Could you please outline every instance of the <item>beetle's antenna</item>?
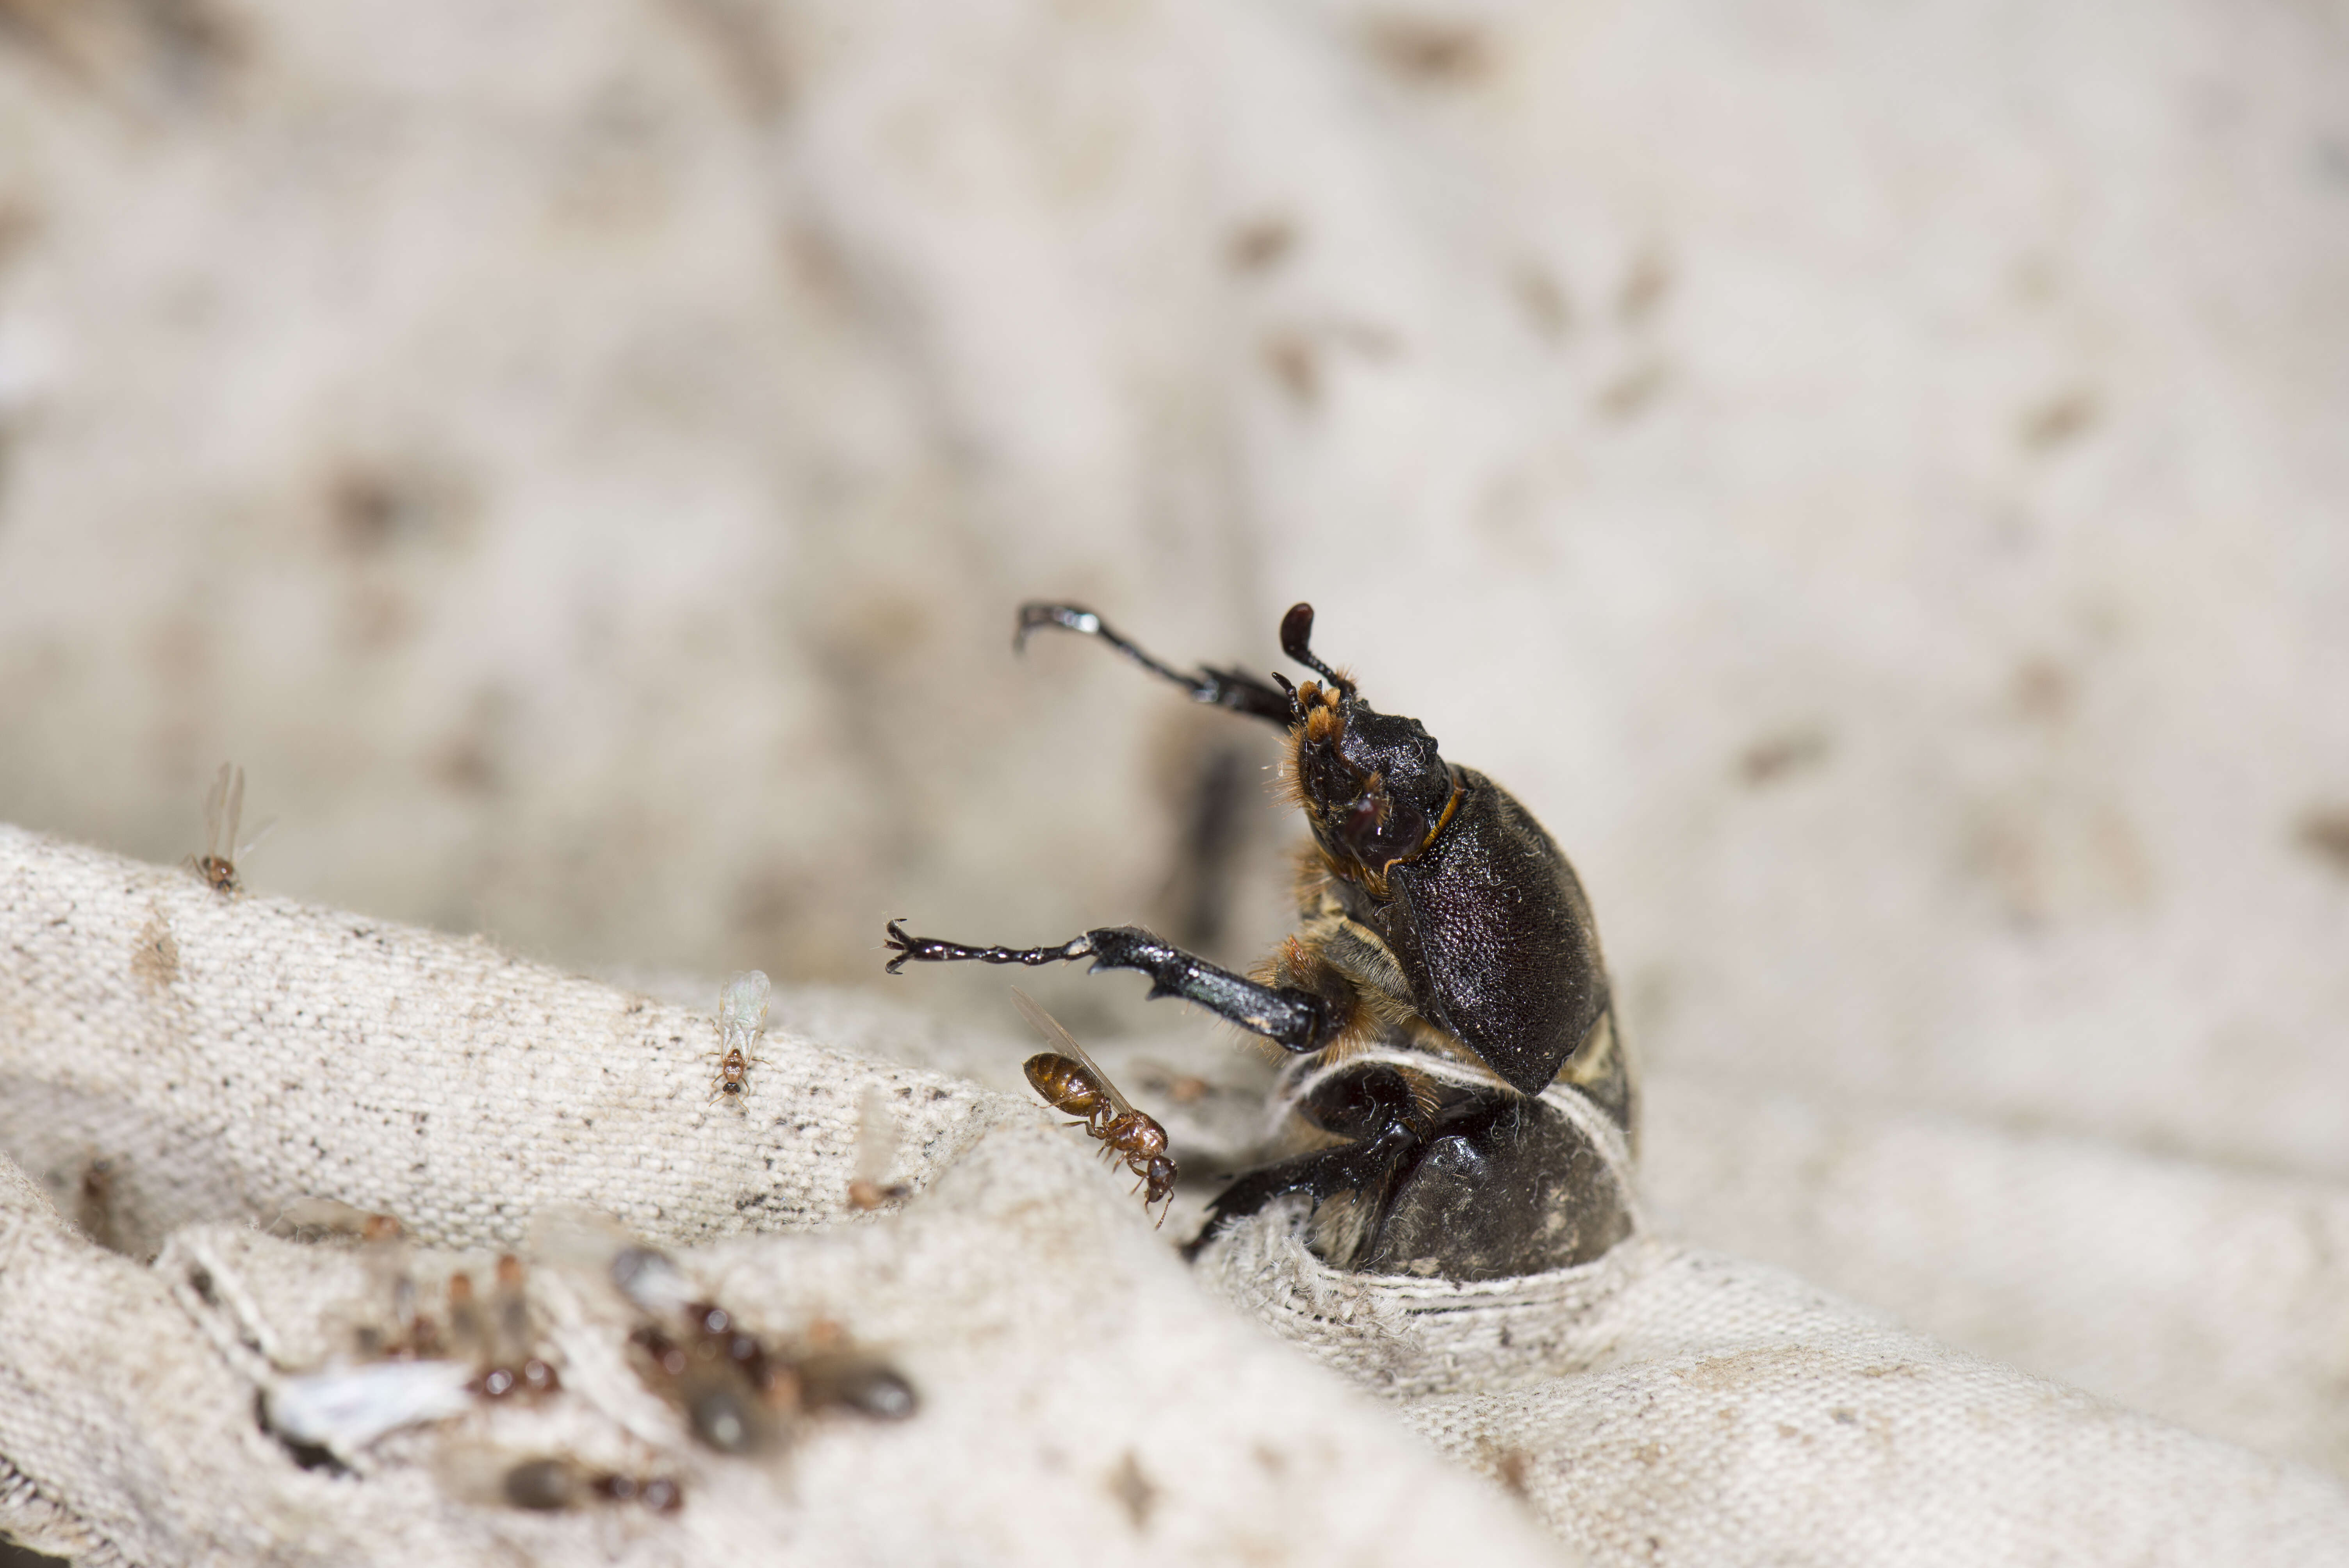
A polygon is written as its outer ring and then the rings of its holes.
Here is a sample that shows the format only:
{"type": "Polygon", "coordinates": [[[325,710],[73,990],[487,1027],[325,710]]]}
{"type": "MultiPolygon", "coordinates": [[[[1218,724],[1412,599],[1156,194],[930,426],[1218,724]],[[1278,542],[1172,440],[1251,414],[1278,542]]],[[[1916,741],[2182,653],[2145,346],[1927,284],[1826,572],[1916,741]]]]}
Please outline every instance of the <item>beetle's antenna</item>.
{"type": "Polygon", "coordinates": [[[1309,646],[1309,638],[1314,619],[1314,611],[1309,603],[1300,602],[1290,608],[1283,617],[1280,629],[1280,639],[1284,653],[1292,659],[1311,668],[1348,696],[1356,695],[1355,682],[1334,670],[1312,653],[1309,646]]]}

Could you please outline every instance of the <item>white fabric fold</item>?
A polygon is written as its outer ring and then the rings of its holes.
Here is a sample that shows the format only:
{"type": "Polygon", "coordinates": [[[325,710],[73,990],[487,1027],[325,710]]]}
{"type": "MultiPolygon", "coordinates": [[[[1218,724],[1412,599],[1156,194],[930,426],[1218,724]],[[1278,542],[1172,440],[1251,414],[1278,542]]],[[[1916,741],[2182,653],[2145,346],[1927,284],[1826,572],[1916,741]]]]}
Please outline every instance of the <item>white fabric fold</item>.
{"type": "MultiPolygon", "coordinates": [[[[1084,1140],[1038,1107],[951,1074],[886,1063],[889,1015],[874,1008],[854,1055],[777,1026],[740,1108],[710,1099],[710,1019],[460,940],[260,896],[220,898],[191,877],[0,827],[0,1528],[86,1563],[2295,1563],[2349,1558],[2349,1496],[2335,1480],[1939,1345],[1767,1267],[1645,1235],[1584,1270],[1476,1285],[1343,1275],[1310,1258],[1285,1206],[1247,1223],[1187,1269],[1084,1140]],[[399,1263],[425,1303],[529,1243],[533,1217],[583,1205],[616,1218],[752,1332],[781,1342],[826,1325],[891,1359],[921,1395],[911,1420],[812,1416],[781,1451],[741,1459],[704,1449],[630,1363],[625,1341],[643,1315],[575,1255],[531,1256],[526,1295],[563,1388],[356,1440],[343,1473],[308,1467],[258,1418],[266,1391],[355,1357],[354,1322],[385,1309],[386,1254],[354,1241],[280,1241],[260,1228],[316,1199],[400,1216],[412,1234],[399,1263]],[[611,1502],[542,1515],[497,1501],[499,1467],[543,1455],[678,1480],[687,1501],[674,1516],[611,1502]],[[868,1213],[849,1202],[864,1097],[889,1107],[905,1201],[868,1213]]],[[[926,1039],[925,1060],[948,1068],[1020,1047],[988,1032],[926,1039]]]]}

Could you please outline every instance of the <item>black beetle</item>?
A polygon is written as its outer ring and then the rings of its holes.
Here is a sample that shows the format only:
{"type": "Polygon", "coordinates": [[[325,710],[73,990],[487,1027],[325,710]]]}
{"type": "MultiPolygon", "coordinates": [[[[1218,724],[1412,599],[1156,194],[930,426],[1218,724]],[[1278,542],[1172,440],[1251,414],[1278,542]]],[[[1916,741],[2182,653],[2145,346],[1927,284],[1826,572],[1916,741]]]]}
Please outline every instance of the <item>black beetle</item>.
{"type": "Polygon", "coordinates": [[[1283,652],[1322,677],[1297,686],[1213,666],[1187,676],[1155,660],[1081,606],[1023,605],[1014,646],[1042,625],[1097,637],[1200,700],[1280,724],[1290,732],[1286,779],[1313,833],[1298,884],[1301,926],[1250,979],[1218,967],[1134,927],[1101,928],[1051,948],[980,947],[915,936],[889,923],[890,973],[910,960],[1040,964],[1091,958],[1092,969],[1135,968],[1152,979],[1151,995],[1182,995],[1298,1055],[1284,1080],[1293,1154],[1240,1175],[1216,1198],[1191,1256],[1228,1223],[1288,1193],[1306,1193],[1315,1204],[1313,1245],[1330,1264],[1357,1270],[1485,1280],[1595,1260],[1632,1230],[1629,1164],[1636,1117],[1634,1074],[1616,1034],[1610,992],[1589,907],[1571,866],[1545,830],[1509,793],[1475,770],[1446,763],[1418,720],[1379,713],[1309,648],[1313,609],[1299,603],[1280,624],[1283,652]]]}

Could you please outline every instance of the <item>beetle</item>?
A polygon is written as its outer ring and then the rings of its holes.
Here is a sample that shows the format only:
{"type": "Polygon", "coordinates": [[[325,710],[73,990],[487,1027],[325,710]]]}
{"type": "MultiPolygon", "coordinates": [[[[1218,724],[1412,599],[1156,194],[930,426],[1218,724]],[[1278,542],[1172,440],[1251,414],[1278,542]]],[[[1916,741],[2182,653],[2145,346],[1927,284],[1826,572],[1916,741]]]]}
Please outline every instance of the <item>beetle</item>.
{"type": "Polygon", "coordinates": [[[1152,996],[1180,995],[1292,1054],[1278,1088],[1286,1156],[1240,1174],[1211,1202],[1206,1224],[1185,1252],[1193,1258],[1228,1225],[1291,1193],[1309,1200],[1313,1249],[1338,1268],[1470,1280],[1506,1277],[1591,1262],[1631,1233],[1637,1080],[1616,1028],[1612,995],[1589,903],[1568,859],[1522,804],[1483,773],[1447,762],[1420,720],[1376,711],[1349,677],[1313,654],[1311,604],[1294,604],[1279,625],[1283,653],[1318,676],[1299,685],[1209,665],[1188,675],[1160,662],[1081,605],[1035,603],[1020,608],[1014,646],[1046,626],[1095,638],[1202,702],[1282,726],[1288,733],[1283,780],[1311,832],[1298,877],[1299,929],[1250,976],[1228,971],[1133,926],[1100,927],[1054,947],[978,946],[914,935],[888,922],[889,973],[911,961],[1030,965],[1091,959],[1092,970],[1133,969],[1149,977],[1152,996]]]}

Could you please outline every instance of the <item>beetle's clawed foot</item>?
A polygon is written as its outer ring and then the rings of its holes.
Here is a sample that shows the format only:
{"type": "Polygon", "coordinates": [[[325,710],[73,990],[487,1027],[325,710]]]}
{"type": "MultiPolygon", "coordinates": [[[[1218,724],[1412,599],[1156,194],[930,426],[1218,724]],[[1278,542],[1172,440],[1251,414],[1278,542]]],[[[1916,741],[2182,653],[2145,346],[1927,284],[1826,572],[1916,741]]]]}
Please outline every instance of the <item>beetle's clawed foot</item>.
{"type": "Polygon", "coordinates": [[[1030,632],[1052,624],[1081,634],[1099,635],[1104,629],[1098,614],[1087,608],[1077,605],[1030,602],[1020,606],[1014,638],[1014,652],[1022,651],[1030,632]]]}
{"type": "Polygon", "coordinates": [[[886,923],[885,944],[895,953],[886,965],[886,973],[895,975],[901,973],[903,965],[910,959],[935,960],[944,955],[927,951],[941,944],[906,934],[899,923],[893,919],[886,923]]]}
{"type": "Polygon", "coordinates": [[[1081,936],[1059,946],[1022,949],[996,946],[978,946],[916,936],[905,932],[898,921],[891,920],[885,927],[885,945],[896,954],[887,961],[886,969],[892,975],[899,974],[906,962],[976,961],[995,964],[1019,964],[1031,967],[1050,963],[1067,962],[1092,955],[1093,950],[1089,936],[1081,936]]]}

